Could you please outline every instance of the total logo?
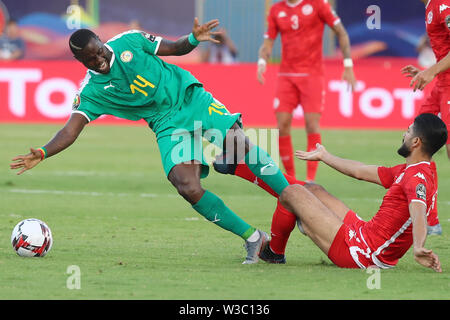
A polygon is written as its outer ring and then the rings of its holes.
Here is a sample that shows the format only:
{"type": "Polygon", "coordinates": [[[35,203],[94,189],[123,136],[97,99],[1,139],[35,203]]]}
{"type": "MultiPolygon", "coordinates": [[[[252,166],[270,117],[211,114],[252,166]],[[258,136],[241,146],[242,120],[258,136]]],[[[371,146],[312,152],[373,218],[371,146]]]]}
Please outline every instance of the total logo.
{"type": "Polygon", "coordinates": [[[372,119],[382,119],[388,117],[394,110],[395,100],[400,100],[401,116],[406,119],[414,117],[416,101],[423,99],[424,93],[421,91],[414,92],[411,88],[393,88],[392,91],[381,87],[368,87],[364,81],[358,81],[354,93],[348,90],[348,85],[345,81],[337,80],[331,80],[328,84],[329,91],[338,93],[338,105],[341,115],[347,118],[351,118],[354,113],[354,99],[360,111],[365,117],[372,119]]]}

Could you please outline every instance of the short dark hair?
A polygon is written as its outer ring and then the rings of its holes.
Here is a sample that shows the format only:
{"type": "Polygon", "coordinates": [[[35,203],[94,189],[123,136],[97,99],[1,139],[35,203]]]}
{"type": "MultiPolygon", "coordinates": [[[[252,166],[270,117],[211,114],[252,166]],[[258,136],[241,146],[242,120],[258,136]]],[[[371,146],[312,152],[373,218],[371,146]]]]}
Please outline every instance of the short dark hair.
{"type": "Polygon", "coordinates": [[[448,136],[448,131],[446,126],[444,122],[437,116],[433,114],[429,113],[423,113],[416,117],[413,124],[414,128],[413,131],[415,136],[419,137],[422,141],[422,150],[431,157],[446,143],[448,136]]]}
{"type": "Polygon", "coordinates": [[[88,29],[79,29],[72,34],[69,40],[69,46],[73,54],[78,54],[89,42],[93,37],[95,39],[99,37],[95,34],[95,33],[88,29]]]}

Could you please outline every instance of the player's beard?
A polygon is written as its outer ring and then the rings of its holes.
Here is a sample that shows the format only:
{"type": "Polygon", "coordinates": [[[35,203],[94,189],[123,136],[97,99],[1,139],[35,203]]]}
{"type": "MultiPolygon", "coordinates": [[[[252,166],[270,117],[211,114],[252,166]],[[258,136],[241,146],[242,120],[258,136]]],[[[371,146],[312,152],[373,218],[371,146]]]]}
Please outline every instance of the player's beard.
{"type": "Polygon", "coordinates": [[[403,143],[399,149],[397,151],[398,154],[405,158],[406,158],[411,154],[411,150],[408,147],[404,141],[403,143]]]}

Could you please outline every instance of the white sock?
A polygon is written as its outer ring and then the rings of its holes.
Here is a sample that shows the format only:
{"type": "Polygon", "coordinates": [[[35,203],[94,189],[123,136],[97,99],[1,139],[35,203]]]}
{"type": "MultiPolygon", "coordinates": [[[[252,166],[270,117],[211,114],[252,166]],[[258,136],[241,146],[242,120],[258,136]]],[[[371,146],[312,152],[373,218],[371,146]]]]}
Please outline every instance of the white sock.
{"type": "Polygon", "coordinates": [[[253,242],[258,241],[260,237],[260,235],[257,229],[246,241],[253,242]]]}

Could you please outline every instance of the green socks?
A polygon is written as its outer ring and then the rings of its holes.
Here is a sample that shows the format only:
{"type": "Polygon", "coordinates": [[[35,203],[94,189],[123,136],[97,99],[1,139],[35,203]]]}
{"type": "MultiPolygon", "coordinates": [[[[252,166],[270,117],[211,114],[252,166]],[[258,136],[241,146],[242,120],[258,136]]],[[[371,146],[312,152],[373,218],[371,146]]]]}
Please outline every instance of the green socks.
{"type": "Polygon", "coordinates": [[[197,203],[192,206],[194,209],[208,220],[218,225],[222,228],[231,232],[241,237],[246,240],[257,230],[248,224],[227,207],[221,199],[214,194],[206,190],[203,196],[197,203]]]}
{"type": "Polygon", "coordinates": [[[289,184],[277,165],[275,164],[273,160],[267,152],[255,145],[245,156],[245,162],[249,168],[256,176],[262,180],[268,185],[279,195],[281,195],[281,193],[289,184]]]}

